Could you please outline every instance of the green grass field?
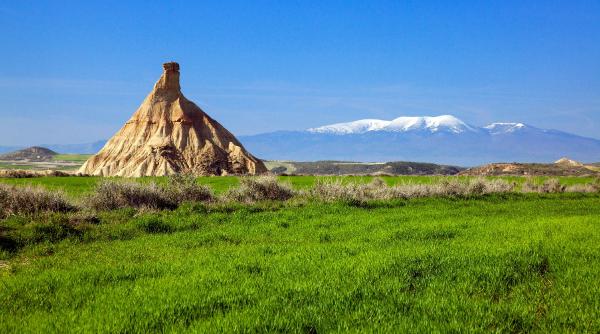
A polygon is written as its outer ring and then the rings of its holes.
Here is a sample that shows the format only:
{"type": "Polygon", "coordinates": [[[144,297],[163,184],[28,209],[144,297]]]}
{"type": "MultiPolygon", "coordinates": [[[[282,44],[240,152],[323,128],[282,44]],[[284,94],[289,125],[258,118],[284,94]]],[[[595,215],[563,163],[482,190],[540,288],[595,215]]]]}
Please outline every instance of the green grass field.
{"type": "Polygon", "coordinates": [[[77,162],[83,163],[89,159],[92,155],[88,154],[59,154],[54,156],[53,155],[53,160],[56,161],[77,162]]]}
{"type": "MultiPolygon", "coordinates": [[[[46,214],[34,217],[11,217],[0,221],[2,231],[30,241],[25,247],[10,250],[5,240],[0,265],[0,327],[2,332],[309,332],[591,332],[600,332],[600,194],[515,194],[491,195],[476,199],[428,198],[371,202],[359,205],[344,202],[324,203],[313,201],[265,202],[250,205],[230,204],[187,204],[173,211],[147,212],[128,209],[98,213],[79,213],[81,219],[72,225],[73,214],[46,214]]],[[[53,189],[62,189],[76,199],[92,189],[98,178],[61,178],[4,179],[0,182],[41,185],[53,189]]],[[[239,183],[236,177],[198,179],[221,192],[239,183]]],[[[437,177],[389,177],[386,182],[438,182],[437,177]]],[[[283,177],[299,189],[314,184],[314,177],[283,177]]],[[[580,178],[562,178],[564,184],[589,182],[580,178]]],[[[370,178],[344,178],[348,182],[368,182],[370,178]]]]}
{"type": "Polygon", "coordinates": [[[10,170],[13,169],[17,169],[28,170],[35,169],[35,166],[27,165],[23,165],[19,164],[19,165],[12,163],[4,162],[0,162],[0,169],[6,169],[10,170]]]}
{"type": "MultiPolygon", "coordinates": [[[[0,178],[0,183],[20,185],[25,185],[42,186],[51,190],[59,190],[64,192],[72,197],[79,197],[91,191],[102,178],[98,177],[42,177],[38,178],[0,178]]],[[[357,182],[366,183],[371,181],[375,177],[369,176],[348,176],[332,177],[298,176],[279,176],[278,179],[291,184],[298,189],[304,189],[313,185],[316,179],[339,179],[345,182],[357,182]]],[[[460,179],[473,178],[469,176],[383,176],[382,178],[390,185],[402,183],[412,183],[425,184],[438,182],[445,179],[460,178],[460,179]]],[[[208,185],[218,194],[230,188],[238,185],[239,181],[238,177],[232,176],[224,177],[198,177],[199,183],[208,185]]],[[[563,185],[583,184],[589,183],[594,181],[594,177],[557,177],[563,185]]],[[[505,177],[490,177],[490,179],[497,178],[520,184],[527,180],[522,177],[515,177],[507,176],[505,177]]],[[[135,179],[140,182],[150,182],[163,183],[166,179],[162,177],[144,177],[144,178],[135,179]]],[[[549,177],[535,177],[531,179],[536,183],[541,183],[549,177]]]]}

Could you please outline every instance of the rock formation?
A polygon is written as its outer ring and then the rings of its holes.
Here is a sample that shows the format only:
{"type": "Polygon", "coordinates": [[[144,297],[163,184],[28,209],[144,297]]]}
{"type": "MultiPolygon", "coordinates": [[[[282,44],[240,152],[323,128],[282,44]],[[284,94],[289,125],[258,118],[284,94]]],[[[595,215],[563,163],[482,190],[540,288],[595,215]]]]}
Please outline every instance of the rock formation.
{"type": "Polygon", "coordinates": [[[159,176],[183,173],[198,175],[259,174],[267,171],[264,164],[245,150],[238,140],[220,124],[211,118],[192,102],[186,99],[181,92],[179,80],[179,64],[172,62],[163,64],[164,71],[154,88],[131,118],[107,143],[102,150],[92,157],[78,171],[83,174],[106,176],[138,177],[143,176],[159,176]]]}
{"type": "Polygon", "coordinates": [[[580,162],[570,159],[566,157],[564,157],[560,159],[556,161],[555,160],[555,164],[560,164],[569,166],[573,166],[580,167],[584,166],[584,164],[580,162]]]}

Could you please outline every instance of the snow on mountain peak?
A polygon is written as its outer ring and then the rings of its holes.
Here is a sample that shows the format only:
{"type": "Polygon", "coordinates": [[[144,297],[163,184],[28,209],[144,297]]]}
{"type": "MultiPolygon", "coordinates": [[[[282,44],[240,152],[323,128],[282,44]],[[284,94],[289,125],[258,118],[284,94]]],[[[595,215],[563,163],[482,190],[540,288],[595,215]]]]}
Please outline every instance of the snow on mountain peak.
{"type": "Polygon", "coordinates": [[[343,123],[339,123],[308,129],[309,132],[317,133],[340,134],[359,134],[373,131],[394,132],[404,132],[418,130],[425,130],[431,132],[445,131],[455,133],[459,133],[476,130],[459,119],[451,115],[442,115],[435,117],[424,116],[418,117],[399,117],[390,121],[374,119],[366,119],[343,123]]]}
{"type": "Polygon", "coordinates": [[[491,134],[495,134],[510,133],[526,128],[526,125],[522,123],[506,123],[499,122],[495,123],[492,123],[484,127],[484,129],[488,130],[491,134]]]}

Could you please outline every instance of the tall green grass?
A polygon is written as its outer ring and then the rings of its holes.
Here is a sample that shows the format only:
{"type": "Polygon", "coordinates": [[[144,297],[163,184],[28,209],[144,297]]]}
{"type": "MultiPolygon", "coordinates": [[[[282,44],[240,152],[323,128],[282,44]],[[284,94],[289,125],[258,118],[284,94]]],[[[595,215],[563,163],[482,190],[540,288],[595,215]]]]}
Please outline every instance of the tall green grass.
{"type": "Polygon", "coordinates": [[[599,310],[600,280],[600,196],[596,194],[503,194],[474,199],[429,198],[369,202],[368,206],[342,202],[263,202],[247,206],[233,203],[216,205],[186,204],[173,211],[143,212],[127,209],[91,214],[50,214],[26,218],[14,216],[2,222],[2,229],[10,235],[20,234],[26,243],[0,262],[0,322],[3,332],[307,332],[600,332],[599,310]]]}

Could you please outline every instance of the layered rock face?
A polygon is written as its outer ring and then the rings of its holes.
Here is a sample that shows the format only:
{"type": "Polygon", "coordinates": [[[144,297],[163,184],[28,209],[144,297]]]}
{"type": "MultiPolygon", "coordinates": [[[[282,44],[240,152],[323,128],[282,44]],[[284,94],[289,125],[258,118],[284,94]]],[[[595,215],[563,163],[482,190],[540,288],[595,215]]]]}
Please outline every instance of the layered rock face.
{"type": "Polygon", "coordinates": [[[181,92],[179,81],[179,64],[172,62],[163,65],[164,71],[154,88],[131,118],[107,143],[100,152],[89,159],[80,169],[80,173],[89,175],[134,177],[149,176],[160,176],[184,173],[199,175],[256,174],[267,172],[266,165],[246,151],[237,139],[219,123],[210,117],[192,102],[186,99],[181,92]]]}

